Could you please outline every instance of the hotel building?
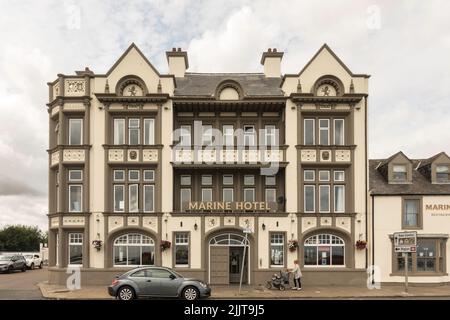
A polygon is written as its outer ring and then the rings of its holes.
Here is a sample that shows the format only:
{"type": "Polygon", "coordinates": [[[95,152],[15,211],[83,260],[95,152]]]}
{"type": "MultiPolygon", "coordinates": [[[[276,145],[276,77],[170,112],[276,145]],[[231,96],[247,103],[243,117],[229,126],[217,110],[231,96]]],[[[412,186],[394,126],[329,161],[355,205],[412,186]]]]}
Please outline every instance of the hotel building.
{"type": "MultiPolygon", "coordinates": [[[[323,284],[365,284],[369,250],[354,246],[358,240],[368,240],[368,188],[367,135],[368,75],[352,73],[327,45],[323,46],[298,73],[281,75],[282,52],[270,49],[261,55],[262,73],[190,73],[187,52],[175,48],[166,53],[170,72],[162,75],[133,43],[105,74],[95,73],[87,68],[70,75],[60,74],[49,86],[49,252],[49,283],[66,283],[68,266],[80,266],[83,284],[108,284],[114,276],[139,265],[169,266],[184,275],[198,278],[213,284],[238,284],[243,263],[244,283],[262,284],[282,268],[292,267],[294,259],[299,259],[306,283],[323,284]]],[[[389,236],[380,237],[378,248],[388,247],[389,236]]]]}

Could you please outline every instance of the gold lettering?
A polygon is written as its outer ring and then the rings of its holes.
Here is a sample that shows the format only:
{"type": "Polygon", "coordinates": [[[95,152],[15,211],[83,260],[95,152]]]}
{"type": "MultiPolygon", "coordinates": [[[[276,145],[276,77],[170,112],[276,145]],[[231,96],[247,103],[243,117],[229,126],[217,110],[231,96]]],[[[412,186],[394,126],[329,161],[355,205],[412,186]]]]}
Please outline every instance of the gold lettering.
{"type": "Polygon", "coordinates": [[[253,206],[251,202],[244,202],[244,209],[247,210],[252,210],[252,208],[253,206]]]}
{"type": "Polygon", "coordinates": [[[189,202],[188,205],[188,209],[191,210],[198,210],[198,203],[196,202],[189,202]]]}
{"type": "Polygon", "coordinates": [[[433,210],[432,205],[428,205],[427,203],[426,208],[426,210],[433,210]]]}
{"type": "Polygon", "coordinates": [[[206,205],[206,209],[208,210],[212,210],[213,208],[213,203],[211,202],[207,202],[206,205]]]}
{"type": "Polygon", "coordinates": [[[235,205],[236,210],[243,210],[244,203],[242,202],[236,202],[235,205]]]}
{"type": "Polygon", "coordinates": [[[199,210],[205,210],[206,208],[205,207],[205,203],[204,202],[200,202],[199,206],[199,210]]]}
{"type": "Polygon", "coordinates": [[[215,209],[220,210],[218,209],[224,210],[225,206],[224,202],[218,202],[217,204],[217,208],[215,209]]]}
{"type": "Polygon", "coordinates": [[[227,210],[231,210],[231,203],[229,202],[225,202],[225,209],[227,210]]]}

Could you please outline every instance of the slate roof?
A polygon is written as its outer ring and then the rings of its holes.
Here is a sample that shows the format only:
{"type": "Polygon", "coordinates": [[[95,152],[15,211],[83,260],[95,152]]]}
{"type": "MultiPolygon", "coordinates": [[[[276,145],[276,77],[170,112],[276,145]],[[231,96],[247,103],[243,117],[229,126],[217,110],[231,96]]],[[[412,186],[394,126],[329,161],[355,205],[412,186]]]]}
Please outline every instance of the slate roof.
{"type": "Polygon", "coordinates": [[[239,83],[243,90],[245,96],[278,96],[282,97],[284,94],[280,87],[282,79],[281,78],[268,78],[262,73],[186,73],[184,78],[177,77],[176,80],[175,96],[201,96],[210,97],[214,95],[217,87],[220,83],[226,80],[233,80],[239,83]]]}
{"type": "Polygon", "coordinates": [[[429,159],[411,159],[413,171],[412,174],[412,184],[389,184],[383,175],[376,169],[380,162],[384,163],[386,159],[381,159],[379,160],[369,160],[369,181],[371,193],[377,195],[450,195],[450,184],[433,184],[421,173],[415,169],[420,162],[426,161],[429,159]]]}

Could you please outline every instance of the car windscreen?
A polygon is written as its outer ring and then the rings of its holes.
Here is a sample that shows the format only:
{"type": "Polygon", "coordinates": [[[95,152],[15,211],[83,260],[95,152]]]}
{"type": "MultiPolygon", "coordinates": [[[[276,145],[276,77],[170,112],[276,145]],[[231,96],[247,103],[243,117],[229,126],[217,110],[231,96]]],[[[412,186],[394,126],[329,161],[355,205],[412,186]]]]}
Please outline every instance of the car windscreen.
{"type": "Polygon", "coordinates": [[[1,255],[0,256],[0,261],[7,261],[11,260],[11,257],[13,256],[1,255]]]}
{"type": "Polygon", "coordinates": [[[25,255],[23,256],[27,259],[32,259],[33,257],[33,255],[25,255]]]}

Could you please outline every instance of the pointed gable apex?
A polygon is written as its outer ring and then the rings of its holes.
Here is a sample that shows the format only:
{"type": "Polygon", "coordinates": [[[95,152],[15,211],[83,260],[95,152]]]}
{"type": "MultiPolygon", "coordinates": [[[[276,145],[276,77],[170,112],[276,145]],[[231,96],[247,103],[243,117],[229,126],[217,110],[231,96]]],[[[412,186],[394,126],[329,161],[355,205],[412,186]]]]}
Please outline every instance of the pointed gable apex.
{"type": "Polygon", "coordinates": [[[379,166],[382,166],[390,163],[395,160],[398,160],[399,158],[405,160],[409,163],[413,163],[412,162],[402,151],[399,151],[387,159],[383,161],[383,163],[379,166]]]}
{"type": "Polygon", "coordinates": [[[134,42],[133,42],[114,64],[113,65],[108,71],[106,74],[107,77],[118,67],[134,49],[137,53],[142,59],[156,74],[156,75],[160,76],[160,74],[158,71],[151,63],[134,42]]]}

